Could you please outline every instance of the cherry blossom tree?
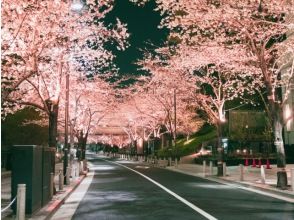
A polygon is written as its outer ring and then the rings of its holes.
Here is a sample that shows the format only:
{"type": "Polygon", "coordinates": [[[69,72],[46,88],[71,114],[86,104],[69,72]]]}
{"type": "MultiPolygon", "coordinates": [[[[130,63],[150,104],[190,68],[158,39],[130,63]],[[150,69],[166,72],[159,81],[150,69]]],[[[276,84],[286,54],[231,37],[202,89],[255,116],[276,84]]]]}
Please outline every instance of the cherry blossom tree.
{"type": "MultiPolygon", "coordinates": [[[[152,60],[144,59],[143,63],[144,67],[152,70],[156,79],[161,72],[162,76],[158,81],[160,82],[169,81],[168,85],[171,85],[173,81],[179,88],[179,84],[186,89],[182,91],[186,100],[190,101],[184,105],[185,101],[179,104],[184,108],[178,110],[180,117],[183,119],[188,108],[197,108],[203,110],[206,114],[209,122],[216,126],[218,133],[218,146],[219,156],[218,160],[219,166],[219,175],[222,175],[223,151],[222,145],[223,129],[223,125],[226,120],[224,115],[225,111],[224,107],[226,102],[230,101],[239,96],[244,92],[244,79],[236,73],[232,72],[228,67],[226,73],[224,70],[224,64],[220,58],[215,64],[209,64],[208,59],[205,64],[205,54],[198,54],[197,59],[192,57],[195,54],[191,54],[186,51],[181,50],[181,53],[177,53],[167,48],[161,48],[156,51],[160,54],[152,60]],[[168,57],[165,61],[159,60],[157,58],[168,57]],[[157,70],[156,65],[152,65],[153,69],[149,67],[151,63],[157,63],[157,70]],[[163,69],[167,69],[166,75],[162,74],[163,69]],[[165,67],[161,67],[164,65],[168,65],[165,67]]],[[[162,96],[162,94],[158,97],[165,97],[166,95],[162,96]]],[[[178,121],[177,124],[181,124],[178,121]]]]}
{"type": "MultiPolygon", "coordinates": [[[[256,89],[264,88],[266,92],[265,101],[267,103],[266,107],[273,129],[274,144],[277,150],[277,165],[279,168],[277,185],[282,188],[286,188],[287,182],[285,169],[286,165],[282,131],[284,123],[282,111],[283,107],[287,100],[293,74],[293,56],[285,60],[283,55],[291,53],[293,47],[293,43],[286,43],[287,34],[287,30],[293,28],[293,19],[288,18],[293,15],[293,1],[276,1],[272,0],[266,1],[261,0],[257,1],[253,0],[246,1],[218,0],[205,1],[181,0],[177,1],[169,0],[157,0],[158,9],[164,17],[161,24],[162,27],[167,27],[170,31],[169,40],[177,43],[181,49],[177,52],[180,54],[185,50],[189,54],[195,54],[197,59],[199,52],[205,56],[200,55],[201,61],[209,60],[209,64],[214,64],[219,60],[225,61],[224,68],[243,75],[247,75],[254,84],[256,89]],[[281,88],[285,88],[285,96],[280,95],[281,88]],[[210,58],[219,57],[214,61],[210,58]],[[235,53],[235,58],[230,55],[235,53]]],[[[134,1],[140,4],[147,1],[134,1]]],[[[183,62],[189,63],[190,59],[183,62]]],[[[195,65],[196,70],[199,65],[195,65]]]]}
{"type": "MultiPolygon", "coordinates": [[[[160,54],[154,55],[147,53],[144,59],[139,62],[143,69],[151,73],[151,77],[144,80],[146,81],[141,90],[140,93],[145,95],[145,98],[142,100],[145,105],[149,105],[151,108],[155,108],[158,110],[149,113],[150,116],[154,116],[154,113],[161,117],[160,122],[156,125],[161,129],[163,124],[166,130],[173,138],[174,143],[176,143],[176,135],[180,133],[188,135],[198,130],[203,122],[202,120],[198,118],[195,111],[197,104],[194,100],[195,96],[196,86],[194,78],[176,66],[169,66],[166,58],[166,54],[160,54]],[[148,104],[150,101],[151,105],[148,104]]],[[[141,112],[148,112],[148,110],[141,110],[141,112]]]]}
{"type": "MultiPolygon", "coordinates": [[[[58,110],[60,99],[60,95],[64,92],[65,78],[65,74],[76,75],[82,77],[95,74],[111,65],[113,54],[109,51],[105,49],[105,44],[111,42],[116,45],[118,49],[125,49],[127,35],[125,26],[118,21],[112,26],[106,27],[103,21],[106,15],[113,8],[113,1],[99,1],[96,5],[95,1],[87,1],[83,11],[79,12],[74,12],[71,8],[71,1],[25,1],[21,4],[17,1],[10,1],[2,2],[3,19],[2,20],[2,38],[3,36],[2,48],[4,48],[2,56],[5,62],[2,66],[3,74],[3,78],[11,82],[6,84],[9,88],[3,97],[3,103],[7,102],[12,103],[19,107],[26,105],[31,105],[47,113],[49,120],[49,147],[56,147],[56,141],[58,110]]],[[[79,85],[73,84],[72,87],[79,85]]]]}
{"type": "MultiPolygon", "coordinates": [[[[87,140],[90,134],[95,132],[95,128],[99,126],[102,119],[111,112],[113,111],[117,104],[115,96],[116,93],[113,87],[102,79],[98,78],[90,80],[82,80],[79,78],[73,78],[72,76],[70,83],[72,85],[79,84],[70,90],[69,105],[69,118],[72,135],[76,137],[78,145],[82,152],[81,159],[85,159],[85,152],[87,140]]],[[[65,113],[65,103],[61,101],[60,106],[60,117],[59,121],[62,122],[64,117],[65,113]]],[[[66,100],[62,95],[60,100],[66,100]]],[[[61,127],[65,124],[61,123],[61,127]]]]}

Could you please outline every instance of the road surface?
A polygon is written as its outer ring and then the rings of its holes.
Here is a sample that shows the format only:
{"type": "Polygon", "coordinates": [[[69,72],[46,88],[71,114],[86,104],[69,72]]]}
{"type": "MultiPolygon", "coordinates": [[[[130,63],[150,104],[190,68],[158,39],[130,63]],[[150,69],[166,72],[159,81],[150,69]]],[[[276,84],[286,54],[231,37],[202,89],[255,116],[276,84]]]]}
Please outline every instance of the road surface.
{"type": "Polygon", "coordinates": [[[92,163],[91,169],[93,174],[89,182],[88,186],[74,193],[75,199],[67,201],[53,217],[54,220],[60,219],[89,220],[93,219],[106,220],[143,220],[147,219],[162,220],[180,220],[210,219],[239,220],[244,219],[289,220],[294,219],[294,204],[252,192],[240,189],[231,185],[225,185],[200,178],[187,175],[159,168],[151,167],[145,164],[124,161],[99,158],[94,157],[88,160],[92,163]]]}

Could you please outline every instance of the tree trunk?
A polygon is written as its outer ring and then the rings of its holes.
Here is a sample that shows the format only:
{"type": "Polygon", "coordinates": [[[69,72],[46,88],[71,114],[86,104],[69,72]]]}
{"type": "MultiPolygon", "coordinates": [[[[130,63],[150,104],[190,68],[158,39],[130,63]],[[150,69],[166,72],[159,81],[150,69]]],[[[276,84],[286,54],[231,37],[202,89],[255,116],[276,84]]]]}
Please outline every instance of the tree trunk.
{"type": "Polygon", "coordinates": [[[264,84],[266,88],[267,92],[269,107],[269,117],[272,121],[271,120],[272,125],[274,140],[274,144],[276,148],[277,154],[277,165],[278,169],[277,176],[277,187],[282,189],[286,189],[287,185],[287,176],[285,168],[286,168],[286,164],[284,146],[282,130],[283,132],[283,113],[282,102],[281,100],[282,98],[281,90],[277,89],[274,89],[273,84],[270,72],[267,68],[267,63],[265,59],[263,48],[260,52],[259,57],[260,66],[264,79],[264,84]]]}
{"type": "Polygon", "coordinates": [[[53,147],[56,148],[57,146],[57,129],[58,111],[58,104],[54,103],[53,103],[49,100],[47,100],[46,103],[49,110],[49,139],[48,141],[49,147],[53,147]]]}
{"type": "Polygon", "coordinates": [[[273,117],[273,124],[274,140],[274,144],[276,148],[277,156],[277,165],[278,169],[277,176],[277,187],[281,188],[282,189],[286,189],[287,187],[287,174],[285,169],[286,167],[286,160],[284,147],[283,136],[283,132],[282,134],[283,128],[283,119],[281,111],[283,110],[276,108],[276,109],[273,113],[272,111],[273,117]]]}
{"type": "MultiPolygon", "coordinates": [[[[50,100],[46,100],[46,104],[49,111],[49,132],[48,143],[49,147],[54,148],[56,151],[57,145],[57,131],[58,113],[58,103],[54,103],[50,100]]],[[[51,167],[50,172],[54,174],[55,174],[55,153],[53,154],[51,158],[51,167]]],[[[54,185],[53,193],[56,194],[56,189],[54,185]]]]}
{"type": "Polygon", "coordinates": [[[223,126],[221,122],[219,121],[218,121],[216,126],[217,128],[217,136],[218,140],[217,149],[217,176],[223,176],[224,172],[223,171],[223,165],[224,155],[224,151],[222,141],[223,135],[222,126],[223,126]]]}
{"type": "MultiPolygon", "coordinates": [[[[58,103],[54,103],[50,100],[46,100],[46,104],[49,111],[49,130],[48,145],[56,150],[57,144],[57,129],[58,111],[58,103]]],[[[54,156],[51,157],[51,171],[54,175],[55,171],[55,153],[54,156]]]]}
{"type": "Polygon", "coordinates": [[[84,137],[82,139],[82,145],[81,143],[82,151],[82,160],[86,159],[86,152],[85,154],[86,150],[86,145],[87,139],[88,138],[84,137]]]}
{"type": "Polygon", "coordinates": [[[88,133],[87,133],[84,135],[83,131],[80,131],[77,136],[78,142],[78,146],[81,151],[80,156],[80,158],[78,159],[82,160],[86,159],[86,153],[85,155],[86,149],[86,145],[87,141],[88,133]]]}
{"type": "Polygon", "coordinates": [[[275,94],[279,92],[273,93],[272,85],[268,82],[265,83],[267,89],[269,105],[270,114],[272,125],[274,140],[274,146],[276,147],[277,157],[277,165],[278,169],[277,174],[277,187],[281,188],[282,189],[286,189],[287,187],[287,174],[285,169],[286,167],[286,160],[284,147],[283,136],[283,112],[282,105],[277,101],[281,99],[280,95],[275,94]]]}

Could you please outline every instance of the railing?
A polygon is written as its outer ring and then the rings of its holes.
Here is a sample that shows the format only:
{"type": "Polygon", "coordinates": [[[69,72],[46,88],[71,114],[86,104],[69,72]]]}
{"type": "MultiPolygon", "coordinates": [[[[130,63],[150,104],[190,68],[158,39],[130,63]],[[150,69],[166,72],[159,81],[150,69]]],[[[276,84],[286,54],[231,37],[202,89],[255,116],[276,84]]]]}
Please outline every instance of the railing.
{"type": "Polygon", "coordinates": [[[26,185],[24,184],[18,184],[17,192],[17,196],[13,198],[13,199],[5,208],[1,210],[1,213],[3,213],[9,209],[10,209],[12,205],[13,205],[15,201],[17,201],[16,212],[16,220],[25,220],[25,203],[26,185]]]}
{"type": "Polygon", "coordinates": [[[15,196],[13,200],[4,208],[1,210],[1,213],[3,213],[9,209],[10,207],[11,209],[11,207],[16,200],[17,196],[15,196]]]}

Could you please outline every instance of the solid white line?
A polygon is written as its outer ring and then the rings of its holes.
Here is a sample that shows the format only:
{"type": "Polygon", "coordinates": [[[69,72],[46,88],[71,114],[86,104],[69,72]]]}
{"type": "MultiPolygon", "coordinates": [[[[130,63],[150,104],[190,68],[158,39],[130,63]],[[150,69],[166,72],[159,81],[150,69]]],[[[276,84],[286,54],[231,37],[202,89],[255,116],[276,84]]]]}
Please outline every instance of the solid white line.
{"type": "MultiPolygon", "coordinates": [[[[140,175],[146,179],[153,183],[165,191],[173,196],[177,199],[191,208],[195,211],[202,215],[203,216],[210,220],[216,220],[218,219],[214,217],[208,213],[201,209],[196,206],[180,196],[170,190],[154,180],[143,174],[139,172],[124,165],[112,161],[104,160],[106,161],[110,163],[112,163],[121,166],[134,172],[140,175]]],[[[103,160],[105,159],[101,159],[103,160]]]]}
{"type": "Polygon", "coordinates": [[[238,188],[249,191],[257,193],[263,195],[274,198],[285,201],[290,203],[294,203],[294,199],[293,199],[280,195],[273,194],[268,192],[264,192],[256,189],[244,187],[242,186],[238,186],[231,184],[232,185],[238,188]]]}
{"type": "Polygon", "coordinates": [[[195,174],[187,173],[183,171],[171,169],[168,170],[181,173],[188,175],[197,177],[222,184],[230,186],[236,188],[252,192],[263,195],[269,197],[277,199],[291,203],[294,203],[294,199],[292,199],[282,195],[278,195],[273,193],[262,191],[258,189],[251,188],[244,186],[239,185],[239,183],[230,183],[226,181],[224,181],[220,179],[211,178],[207,177],[204,178],[203,176],[195,174]]]}

